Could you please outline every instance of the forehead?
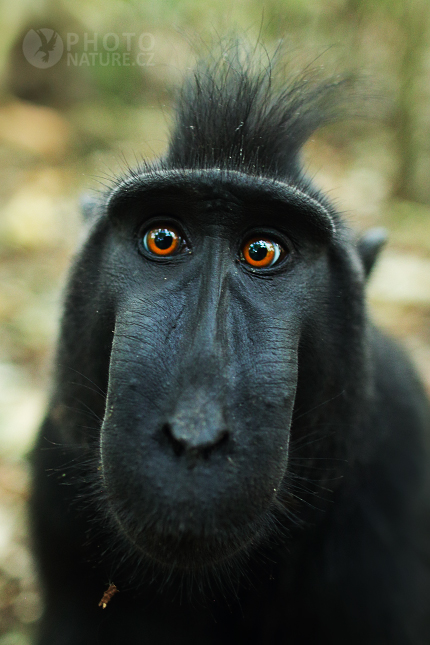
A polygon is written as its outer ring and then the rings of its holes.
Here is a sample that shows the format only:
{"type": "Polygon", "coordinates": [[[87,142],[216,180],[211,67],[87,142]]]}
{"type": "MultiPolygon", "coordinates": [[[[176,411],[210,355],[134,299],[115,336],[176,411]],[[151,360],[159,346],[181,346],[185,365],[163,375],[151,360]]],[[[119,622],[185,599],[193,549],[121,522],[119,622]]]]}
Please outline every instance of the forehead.
{"type": "Polygon", "coordinates": [[[111,193],[108,200],[108,212],[122,210],[124,206],[149,203],[173,206],[185,211],[198,204],[198,212],[210,217],[210,213],[216,213],[217,223],[228,225],[245,206],[247,213],[260,209],[264,209],[280,219],[300,219],[302,225],[308,225],[318,230],[326,236],[331,237],[336,233],[336,216],[325,203],[316,196],[310,194],[298,186],[271,179],[252,176],[241,172],[211,168],[204,170],[157,170],[140,174],[135,174],[121,181],[111,193]]]}

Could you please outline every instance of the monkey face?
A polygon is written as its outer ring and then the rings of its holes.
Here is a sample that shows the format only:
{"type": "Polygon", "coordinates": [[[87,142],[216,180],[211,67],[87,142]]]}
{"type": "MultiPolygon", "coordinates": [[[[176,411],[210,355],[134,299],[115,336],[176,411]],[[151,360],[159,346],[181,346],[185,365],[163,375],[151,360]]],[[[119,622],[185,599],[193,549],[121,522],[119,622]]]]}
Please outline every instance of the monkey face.
{"type": "Polygon", "coordinates": [[[100,439],[100,452],[103,487],[116,524],[138,550],[160,563],[188,568],[211,565],[255,544],[266,530],[279,499],[288,465],[291,422],[299,376],[299,348],[308,319],[318,328],[318,309],[323,310],[328,281],[327,241],[334,226],[326,209],[310,197],[272,181],[250,186],[246,176],[231,172],[224,176],[201,171],[185,177],[172,172],[160,176],[144,177],[132,187],[119,187],[110,200],[105,226],[103,268],[105,300],[113,309],[114,329],[108,369],[108,393],[100,439]]]}

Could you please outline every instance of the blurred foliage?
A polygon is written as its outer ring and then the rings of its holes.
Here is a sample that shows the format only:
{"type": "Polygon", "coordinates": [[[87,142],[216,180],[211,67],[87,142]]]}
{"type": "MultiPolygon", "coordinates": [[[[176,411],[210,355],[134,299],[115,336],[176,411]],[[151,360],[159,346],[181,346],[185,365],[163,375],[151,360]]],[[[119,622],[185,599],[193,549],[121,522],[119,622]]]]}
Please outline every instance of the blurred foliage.
{"type": "Polygon", "coordinates": [[[81,234],[79,195],[86,190],[104,190],[114,175],[141,158],[161,154],[165,148],[173,97],[185,69],[191,66],[197,52],[228,33],[244,33],[251,43],[260,38],[271,51],[282,38],[294,64],[311,61],[328,71],[358,70],[365,79],[357,113],[367,112],[367,119],[353,119],[318,132],[306,146],[303,161],[316,182],[329,194],[354,227],[361,229],[377,224],[389,228],[391,241],[380,262],[369,289],[373,317],[407,344],[430,389],[430,53],[430,3],[426,0],[266,0],[264,5],[258,0],[147,0],[84,0],[1,0],[0,5],[0,525],[0,645],[26,645],[41,610],[40,596],[29,552],[24,509],[28,491],[25,458],[43,411],[49,387],[49,369],[61,307],[61,288],[69,261],[81,234]],[[46,70],[30,64],[23,54],[23,40],[30,30],[54,29],[64,41],[63,57],[46,70]]]}

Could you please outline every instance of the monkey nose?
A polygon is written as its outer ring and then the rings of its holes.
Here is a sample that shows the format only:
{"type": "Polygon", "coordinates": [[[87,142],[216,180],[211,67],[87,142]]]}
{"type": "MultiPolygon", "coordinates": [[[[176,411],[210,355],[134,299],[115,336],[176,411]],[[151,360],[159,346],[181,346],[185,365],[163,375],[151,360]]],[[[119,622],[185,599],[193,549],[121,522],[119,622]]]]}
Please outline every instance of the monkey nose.
{"type": "Polygon", "coordinates": [[[192,415],[188,409],[186,412],[179,412],[169,418],[162,428],[162,433],[167,440],[167,444],[174,453],[179,457],[183,455],[188,457],[208,459],[213,452],[218,450],[229,441],[230,433],[221,415],[221,411],[209,410],[205,410],[204,415],[201,410],[192,415]]]}

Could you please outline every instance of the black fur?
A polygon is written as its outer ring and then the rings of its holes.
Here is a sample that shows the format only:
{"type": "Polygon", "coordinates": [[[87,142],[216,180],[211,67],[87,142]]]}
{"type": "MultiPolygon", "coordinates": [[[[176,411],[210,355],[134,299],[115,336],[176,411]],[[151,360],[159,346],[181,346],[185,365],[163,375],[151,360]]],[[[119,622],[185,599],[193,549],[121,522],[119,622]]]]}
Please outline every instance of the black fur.
{"type": "Polygon", "coordinates": [[[316,127],[334,118],[336,90],[344,96],[345,81],[320,82],[312,71],[295,77],[285,89],[277,90],[270,64],[255,70],[253,60],[234,48],[217,61],[200,65],[179,96],[173,137],[164,160],[127,173],[98,205],[90,202],[91,230],[73,266],[67,291],[52,400],[33,455],[34,481],[31,505],[34,541],[46,595],[46,612],[40,628],[39,645],[149,644],[230,645],[366,644],[415,645],[430,643],[426,518],[428,510],[426,432],[429,427],[429,409],[421,386],[403,353],[368,321],[364,297],[365,283],[383,239],[378,232],[357,243],[332,206],[301,172],[299,149],[316,127]],[[166,258],[152,256],[141,243],[146,230],[157,223],[175,226],[187,242],[183,252],[166,258]],[[245,241],[256,234],[277,240],[286,253],[274,267],[252,268],[240,255],[245,241]],[[120,589],[103,610],[97,604],[111,581],[120,589]]]}

